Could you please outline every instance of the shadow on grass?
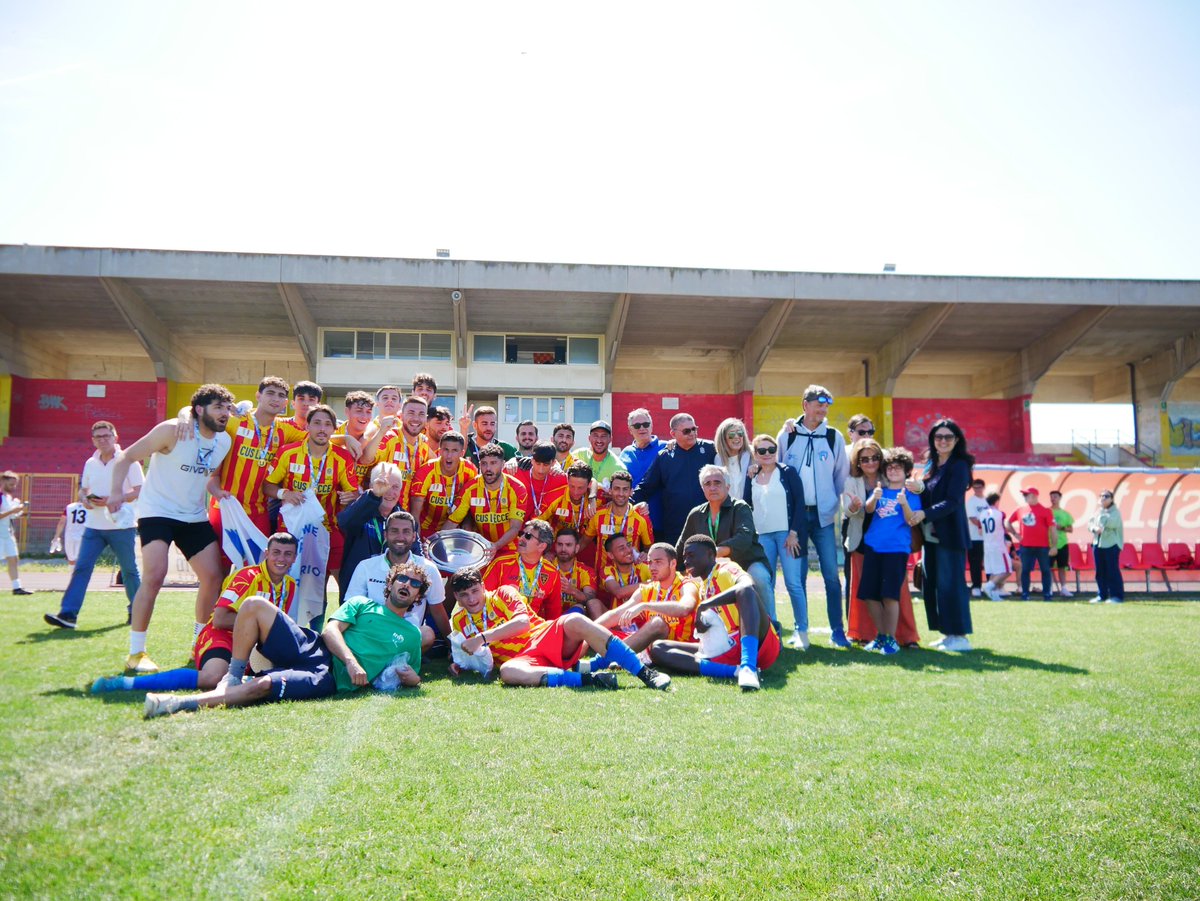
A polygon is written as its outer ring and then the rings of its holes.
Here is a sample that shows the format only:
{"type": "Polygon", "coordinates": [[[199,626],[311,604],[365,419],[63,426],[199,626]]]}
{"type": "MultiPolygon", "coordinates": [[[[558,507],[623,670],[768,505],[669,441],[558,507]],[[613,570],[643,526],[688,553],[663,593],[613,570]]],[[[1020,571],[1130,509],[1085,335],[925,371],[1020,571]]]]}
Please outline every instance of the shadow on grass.
{"type": "Polygon", "coordinates": [[[49,641],[57,641],[70,640],[100,635],[118,629],[128,629],[127,625],[123,623],[116,623],[108,626],[89,629],[65,629],[49,626],[46,630],[28,633],[25,638],[16,643],[22,645],[43,643],[49,641]]]}
{"type": "Polygon", "coordinates": [[[827,666],[867,665],[872,666],[897,667],[909,670],[936,669],[945,670],[987,672],[1018,669],[1070,675],[1085,675],[1089,673],[1087,669],[1066,664],[1042,661],[1030,658],[995,653],[985,648],[978,648],[966,653],[954,653],[925,648],[903,649],[898,655],[886,656],[858,649],[844,650],[814,646],[806,652],[785,650],[776,665],[767,674],[772,674],[790,657],[803,659],[792,664],[791,669],[801,662],[827,666]]]}

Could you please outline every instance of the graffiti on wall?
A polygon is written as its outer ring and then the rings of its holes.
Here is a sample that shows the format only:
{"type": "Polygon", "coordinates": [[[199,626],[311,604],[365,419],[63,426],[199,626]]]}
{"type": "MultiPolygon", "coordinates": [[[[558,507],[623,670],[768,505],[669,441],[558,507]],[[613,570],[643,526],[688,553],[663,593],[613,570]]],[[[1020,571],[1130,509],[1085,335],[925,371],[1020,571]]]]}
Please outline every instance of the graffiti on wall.
{"type": "Polygon", "coordinates": [[[1169,403],[1168,408],[1169,432],[1169,449],[1172,454],[1183,455],[1200,456],[1200,404],[1185,404],[1169,403]]]}

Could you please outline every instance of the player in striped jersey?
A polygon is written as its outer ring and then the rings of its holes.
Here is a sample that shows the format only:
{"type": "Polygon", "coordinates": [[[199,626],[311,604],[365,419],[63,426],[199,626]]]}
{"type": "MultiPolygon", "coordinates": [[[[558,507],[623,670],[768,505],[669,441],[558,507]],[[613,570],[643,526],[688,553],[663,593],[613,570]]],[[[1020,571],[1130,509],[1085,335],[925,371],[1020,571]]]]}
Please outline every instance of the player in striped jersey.
{"type": "Polygon", "coordinates": [[[596,598],[596,577],[594,571],[577,560],[577,555],[580,537],[576,529],[568,526],[560,530],[554,541],[554,557],[560,576],[563,609],[569,612],[577,611],[587,613],[592,618],[589,606],[596,598]]]}
{"type": "Polygon", "coordinates": [[[566,490],[568,485],[567,476],[556,468],[554,446],[548,442],[538,442],[533,446],[531,458],[515,458],[505,464],[505,473],[520,483],[526,489],[529,500],[527,514],[530,518],[537,517],[544,519],[551,504],[566,490]],[[513,465],[515,460],[529,459],[529,469],[513,465]]]}
{"type": "Polygon", "coordinates": [[[686,613],[695,617],[695,629],[700,641],[671,639],[653,644],[649,653],[656,664],[681,672],[736,680],[744,692],[760,688],[758,669],[768,669],[777,659],[780,649],[779,636],[771,626],[767,611],[749,575],[732,560],[718,560],[716,543],[708,535],[692,535],[684,544],[684,566],[699,591],[698,596],[690,592],[673,604],[643,604],[641,609],[669,613],[686,613]]]}
{"type": "Polygon", "coordinates": [[[336,427],[336,417],[331,408],[322,404],[311,409],[308,416],[308,436],[304,442],[284,449],[280,455],[275,467],[263,483],[264,494],[287,504],[301,504],[305,493],[311,487],[325,510],[324,524],[330,535],[330,550],[326,569],[327,573],[336,573],[341,565],[343,539],[336,523],[336,515],[340,507],[353,502],[358,496],[358,482],[352,466],[339,454],[330,452],[329,439],[336,427]]]}
{"type": "Polygon", "coordinates": [[[516,552],[502,555],[494,559],[485,570],[484,586],[493,592],[503,585],[509,585],[517,589],[533,614],[547,620],[556,619],[562,614],[561,578],[554,560],[545,556],[555,535],[547,522],[539,519],[533,519],[525,524],[518,536],[516,552]]]}
{"type": "Polygon", "coordinates": [[[661,542],[653,545],[646,558],[651,577],[649,581],[640,583],[628,601],[603,615],[597,621],[617,631],[636,626],[640,632],[659,619],[665,627],[663,638],[675,641],[691,641],[693,636],[694,614],[683,609],[680,604],[695,606],[696,589],[677,572],[677,554],[674,546],[661,542]]]}
{"type": "Polygon", "coordinates": [[[354,460],[360,485],[368,484],[372,467],[368,465],[358,465],[358,459],[361,453],[366,429],[372,419],[373,401],[372,396],[366,391],[356,390],[348,393],[344,401],[346,416],[345,421],[338,426],[330,440],[332,445],[342,449],[354,460]]]}
{"type": "Polygon", "coordinates": [[[442,436],[439,445],[439,456],[428,462],[416,472],[411,483],[409,510],[418,521],[421,537],[428,537],[445,527],[449,513],[453,511],[466,489],[479,475],[475,467],[463,458],[467,441],[460,433],[451,431],[442,436]]]}
{"type": "Polygon", "coordinates": [[[450,409],[444,406],[430,406],[426,422],[425,433],[426,439],[429,444],[431,451],[439,447],[442,436],[452,430],[453,418],[450,409]]]}
{"type": "Polygon", "coordinates": [[[491,443],[479,450],[480,474],[465,490],[457,505],[448,515],[448,522],[468,528],[468,520],[475,530],[491,543],[493,555],[510,548],[524,521],[525,499],[518,491],[518,485],[503,474],[504,450],[497,444],[491,443]]]}
{"type": "Polygon", "coordinates": [[[595,555],[597,570],[602,571],[608,563],[602,545],[608,538],[616,534],[624,534],[634,552],[635,562],[654,542],[653,530],[648,517],[630,505],[629,501],[633,491],[632,476],[624,470],[619,470],[610,477],[608,494],[609,502],[600,508],[586,526],[580,552],[586,558],[586,552],[593,543],[600,542],[595,555]]]}
{"type": "Polygon", "coordinates": [[[652,580],[651,571],[646,563],[635,562],[633,549],[622,532],[606,537],[604,544],[609,563],[601,573],[601,589],[596,600],[588,605],[589,613],[596,619],[605,612],[626,602],[635,592],[640,584],[652,580]]]}
{"type": "Polygon", "coordinates": [[[573,527],[581,536],[595,511],[594,501],[589,495],[592,479],[592,470],[585,464],[576,463],[567,472],[567,484],[566,491],[560,488],[554,497],[548,499],[542,518],[551,523],[556,533],[567,527],[573,527]]]}
{"type": "Polygon", "coordinates": [[[288,613],[295,596],[296,582],[288,573],[297,556],[298,543],[295,537],[284,531],[270,536],[263,560],[260,564],[238,570],[226,580],[209,620],[197,637],[193,648],[194,666],[136,677],[120,676],[96,679],[91,688],[93,693],[128,690],[153,691],[168,691],[184,689],[210,690],[216,687],[227,673],[232,648],[233,630],[238,610],[246,598],[259,597],[266,599],[281,611],[288,613]]]}
{"type": "MultiPolygon", "coordinates": [[[[414,473],[433,456],[424,435],[424,428],[427,418],[427,405],[423,399],[413,396],[404,400],[400,412],[401,427],[389,436],[374,453],[372,464],[383,462],[393,463],[399,468],[405,484],[405,491],[401,503],[405,509],[409,509],[409,491],[414,473]]],[[[370,451],[372,441],[364,447],[364,455],[370,451]]],[[[366,456],[360,456],[360,464],[366,460],[366,456]]]]}
{"type": "Polygon", "coordinates": [[[575,442],[575,429],[570,423],[560,423],[554,426],[552,433],[552,441],[556,450],[556,461],[560,467],[567,472],[575,465],[581,462],[571,453],[575,442]]]}
{"type": "Polygon", "coordinates": [[[359,458],[373,462],[381,446],[395,434],[398,415],[403,402],[403,395],[398,387],[393,385],[385,385],[376,390],[375,397],[375,417],[366,428],[359,458]]]}
{"type": "MultiPolygon", "coordinates": [[[[499,676],[502,682],[512,685],[556,687],[590,685],[607,688],[617,688],[615,675],[598,671],[583,673],[571,670],[588,647],[635,675],[648,687],[664,690],[670,687],[670,679],[653,668],[642,663],[630,647],[609,631],[575,612],[551,621],[545,621],[529,610],[516,590],[506,585],[489,593],[477,568],[463,568],[451,577],[449,585],[459,606],[452,618],[452,629],[464,638],[462,649],[470,655],[486,644],[491,648],[494,661],[500,664],[499,676]]],[[[451,674],[458,675],[461,671],[452,663],[451,674]]]]}
{"type": "Polygon", "coordinates": [[[425,400],[428,408],[432,410],[436,401],[438,388],[436,380],[433,375],[426,373],[417,373],[413,376],[410,395],[420,397],[425,400]]]}

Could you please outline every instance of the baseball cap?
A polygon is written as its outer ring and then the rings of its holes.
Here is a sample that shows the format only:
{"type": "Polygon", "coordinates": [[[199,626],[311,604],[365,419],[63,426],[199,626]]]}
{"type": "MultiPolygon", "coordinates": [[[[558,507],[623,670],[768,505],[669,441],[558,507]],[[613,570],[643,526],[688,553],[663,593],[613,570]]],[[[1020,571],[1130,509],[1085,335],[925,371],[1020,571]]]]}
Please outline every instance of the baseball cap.
{"type": "Polygon", "coordinates": [[[1028,488],[1024,488],[1021,493],[1024,495],[1030,495],[1039,496],[1039,490],[1035,487],[1030,487],[1028,488]]]}
{"type": "Polygon", "coordinates": [[[593,422],[588,431],[593,431],[599,429],[609,432],[610,436],[612,433],[612,426],[606,421],[602,420],[598,420],[593,422]]]}

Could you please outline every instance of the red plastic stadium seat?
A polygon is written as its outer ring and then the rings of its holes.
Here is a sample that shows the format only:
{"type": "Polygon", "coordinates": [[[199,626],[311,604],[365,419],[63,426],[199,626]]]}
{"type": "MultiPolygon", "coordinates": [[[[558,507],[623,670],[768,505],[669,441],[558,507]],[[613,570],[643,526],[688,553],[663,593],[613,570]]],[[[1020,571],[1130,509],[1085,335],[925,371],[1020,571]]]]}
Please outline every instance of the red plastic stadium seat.
{"type": "Polygon", "coordinates": [[[1141,552],[1141,563],[1140,568],[1145,569],[1157,569],[1161,570],[1175,568],[1168,563],[1163,549],[1160,543],[1155,542],[1151,543],[1148,542],[1143,544],[1141,552]]]}
{"type": "Polygon", "coordinates": [[[1077,572],[1089,571],[1095,569],[1088,548],[1072,543],[1067,544],[1069,555],[1069,563],[1070,569],[1077,572]]]}
{"type": "Polygon", "coordinates": [[[1137,552],[1133,544],[1129,543],[1125,543],[1119,557],[1119,566],[1123,569],[1141,569],[1137,552]]]}
{"type": "Polygon", "coordinates": [[[1191,552],[1185,543],[1173,542],[1168,544],[1167,553],[1167,563],[1181,569],[1193,568],[1195,562],[1191,552]]]}

